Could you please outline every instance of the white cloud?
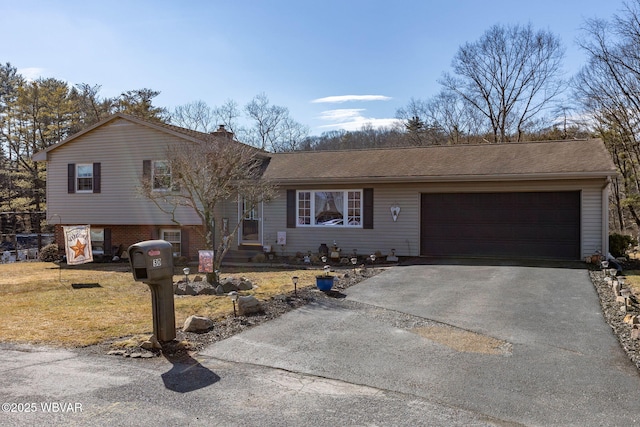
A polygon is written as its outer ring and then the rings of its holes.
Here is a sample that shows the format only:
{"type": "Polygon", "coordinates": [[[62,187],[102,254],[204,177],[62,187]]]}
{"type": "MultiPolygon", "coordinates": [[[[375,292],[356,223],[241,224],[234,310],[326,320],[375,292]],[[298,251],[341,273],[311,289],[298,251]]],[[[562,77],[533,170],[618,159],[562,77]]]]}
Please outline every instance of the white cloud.
{"type": "Polygon", "coordinates": [[[321,98],[315,99],[310,102],[314,103],[340,103],[358,101],[387,101],[392,99],[391,97],[380,95],[342,95],[338,96],[332,96],[321,98]]]}
{"type": "Polygon", "coordinates": [[[322,112],[319,119],[330,121],[343,122],[349,121],[362,117],[362,113],[366,109],[335,109],[331,110],[327,110],[322,112]]]}
{"type": "Polygon", "coordinates": [[[360,130],[365,126],[370,126],[374,128],[392,127],[397,123],[399,123],[399,120],[394,118],[371,118],[365,117],[362,113],[367,110],[363,109],[336,109],[332,110],[327,110],[322,112],[319,118],[322,120],[332,122],[329,124],[319,126],[320,129],[343,129],[347,131],[356,131],[360,130]]]}
{"type": "Polygon", "coordinates": [[[22,75],[27,81],[32,81],[36,80],[44,74],[45,70],[44,68],[30,67],[27,68],[17,69],[18,74],[22,75]]]}

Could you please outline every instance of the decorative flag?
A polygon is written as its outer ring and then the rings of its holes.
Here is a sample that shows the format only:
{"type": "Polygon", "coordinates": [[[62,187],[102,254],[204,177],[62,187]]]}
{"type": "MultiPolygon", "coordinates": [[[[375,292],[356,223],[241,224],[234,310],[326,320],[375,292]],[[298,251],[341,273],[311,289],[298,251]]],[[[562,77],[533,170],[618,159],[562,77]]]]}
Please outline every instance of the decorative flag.
{"type": "Polygon", "coordinates": [[[198,271],[202,273],[214,273],[213,266],[214,250],[199,250],[199,267],[198,271]]]}
{"type": "Polygon", "coordinates": [[[65,241],[65,250],[68,265],[74,265],[92,262],[93,260],[90,235],[90,225],[84,225],[82,226],[63,226],[64,237],[65,241]]]}
{"type": "Polygon", "coordinates": [[[278,231],[277,234],[277,244],[280,245],[286,245],[286,232],[282,231],[278,231]]]}

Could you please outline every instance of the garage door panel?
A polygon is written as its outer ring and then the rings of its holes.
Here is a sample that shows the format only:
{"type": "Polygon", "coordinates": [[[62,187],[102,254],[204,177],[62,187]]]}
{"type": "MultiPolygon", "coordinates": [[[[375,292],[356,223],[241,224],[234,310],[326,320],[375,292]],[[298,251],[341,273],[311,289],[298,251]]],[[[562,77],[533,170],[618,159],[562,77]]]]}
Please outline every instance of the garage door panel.
{"type": "Polygon", "coordinates": [[[529,192],[525,193],[458,193],[422,194],[421,251],[422,255],[442,256],[485,256],[578,259],[580,246],[580,192],[529,192]]]}

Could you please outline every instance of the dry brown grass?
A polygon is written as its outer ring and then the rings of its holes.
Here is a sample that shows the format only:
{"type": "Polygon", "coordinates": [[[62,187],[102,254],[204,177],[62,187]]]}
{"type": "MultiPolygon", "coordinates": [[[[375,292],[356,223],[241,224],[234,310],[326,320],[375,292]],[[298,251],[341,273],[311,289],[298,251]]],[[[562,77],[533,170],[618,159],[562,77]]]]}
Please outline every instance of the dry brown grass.
{"type": "MultiPolygon", "coordinates": [[[[128,264],[87,264],[59,269],[55,264],[38,262],[23,262],[0,265],[0,342],[39,343],[67,346],[84,346],[98,343],[115,338],[152,333],[152,316],[150,291],[146,284],[133,281],[128,264]],[[71,284],[98,284],[99,287],[74,288],[71,284]]],[[[236,268],[223,271],[223,276],[244,276],[257,284],[258,288],[243,293],[264,300],[293,290],[292,276],[299,276],[298,287],[313,286],[316,270],[270,270],[255,268],[236,268]]],[[[194,314],[217,318],[230,314],[233,310],[232,302],[225,296],[199,296],[195,297],[175,297],[176,325],[181,326],[187,317],[194,314]]],[[[174,280],[182,279],[183,275],[175,274],[174,280]]]]}
{"type": "Polygon", "coordinates": [[[624,276],[627,284],[631,290],[636,296],[640,296],[640,270],[630,270],[624,272],[624,276]]]}

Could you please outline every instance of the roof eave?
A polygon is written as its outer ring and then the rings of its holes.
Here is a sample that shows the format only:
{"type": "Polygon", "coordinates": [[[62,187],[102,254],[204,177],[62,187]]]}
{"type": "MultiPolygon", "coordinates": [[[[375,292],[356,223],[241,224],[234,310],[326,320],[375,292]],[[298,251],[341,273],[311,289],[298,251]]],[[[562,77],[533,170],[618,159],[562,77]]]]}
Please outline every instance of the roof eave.
{"type": "Polygon", "coordinates": [[[282,179],[272,178],[272,180],[282,185],[304,185],[313,184],[317,185],[320,181],[323,185],[328,184],[357,184],[388,183],[428,183],[484,181],[543,181],[560,180],[583,179],[605,179],[617,175],[617,171],[594,171],[592,172],[578,172],[543,174],[509,174],[487,175],[467,175],[445,176],[410,176],[382,177],[376,176],[340,178],[324,178],[312,177],[300,179],[296,178],[282,179]]]}

